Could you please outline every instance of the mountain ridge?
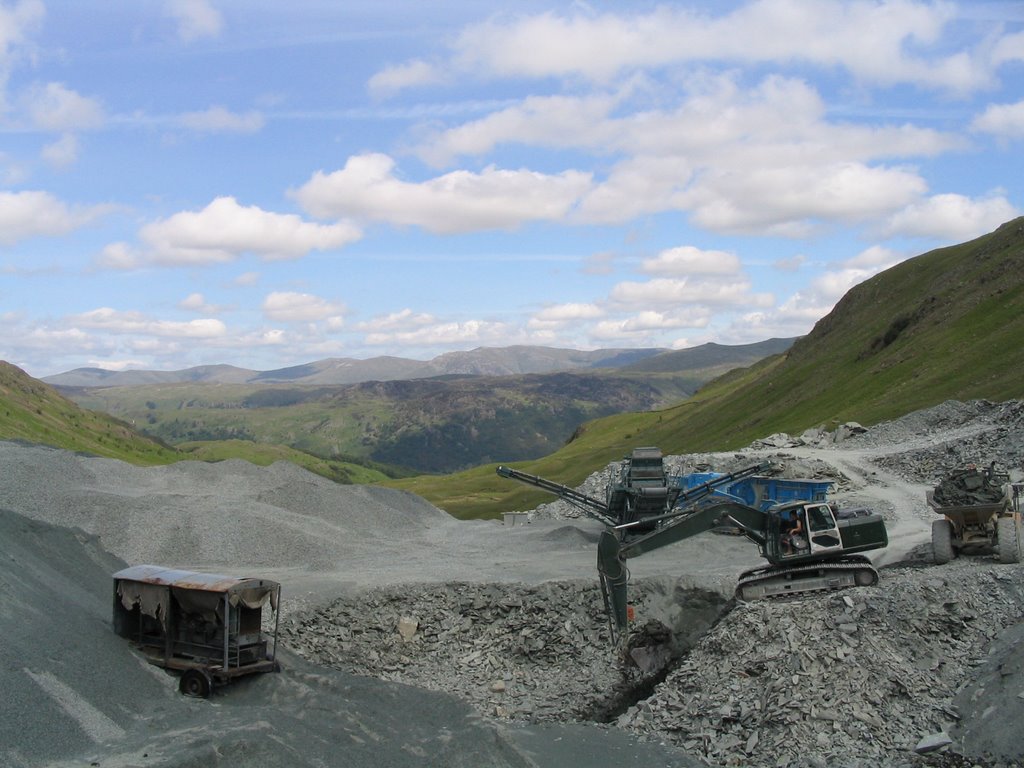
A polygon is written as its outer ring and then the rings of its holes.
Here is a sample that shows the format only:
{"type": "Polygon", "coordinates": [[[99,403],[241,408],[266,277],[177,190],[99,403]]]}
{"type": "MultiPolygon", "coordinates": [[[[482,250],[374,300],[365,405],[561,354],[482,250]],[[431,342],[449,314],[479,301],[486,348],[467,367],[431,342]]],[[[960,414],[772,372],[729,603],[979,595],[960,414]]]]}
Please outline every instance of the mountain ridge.
{"type": "Polygon", "coordinates": [[[367,358],[329,358],[263,371],[226,364],[203,365],[170,371],[144,369],[114,370],[95,367],[83,367],[40,378],[44,383],[59,387],[109,387],[180,383],[274,384],[338,385],[456,375],[491,376],[550,373],[579,370],[621,369],[640,372],[675,371],[735,364],[738,358],[744,363],[783,351],[794,342],[796,338],[774,338],[749,344],[729,345],[711,343],[679,350],[659,348],[606,348],[587,350],[527,345],[511,345],[507,347],[479,347],[472,350],[447,352],[426,361],[390,356],[367,358]]]}
{"type": "Polygon", "coordinates": [[[668,351],[661,348],[613,348],[588,351],[554,347],[513,345],[506,347],[479,347],[472,350],[447,352],[425,361],[393,356],[378,356],[364,359],[350,358],[329,358],[265,371],[243,368],[227,364],[201,365],[173,371],[138,369],[119,371],[93,367],[79,368],[40,378],[50,385],[70,387],[133,386],[141,384],[194,382],[233,383],[353,384],[369,381],[401,380],[457,374],[478,375],[504,375],[554,372],[595,368],[616,367],[668,351]]]}
{"type": "MultiPolygon", "coordinates": [[[[831,429],[849,420],[872,425],[952,400],[1024,400],[1024,259],[1024,217],[1019,217],[972,241],[938,249],[913,257],[853,287],[815,327],[785,352],[715,378],[681,403],[660,410],[603,417],[580,426],[572,441],[543,459],[515,464],[518,468],[574,487],[593,472],[624,456],[633,445],[658,445],[667,455],[737,450],[766,435],[781,432],[798,435],[810,428],[831,429]]],[[[540,493],[509,486],[488,466],[439,479],[424,477],[394,482],[395,486],[414,492],[459,517],[493,517],[508,509],[528,509],[545,499],[540,493]]]]}

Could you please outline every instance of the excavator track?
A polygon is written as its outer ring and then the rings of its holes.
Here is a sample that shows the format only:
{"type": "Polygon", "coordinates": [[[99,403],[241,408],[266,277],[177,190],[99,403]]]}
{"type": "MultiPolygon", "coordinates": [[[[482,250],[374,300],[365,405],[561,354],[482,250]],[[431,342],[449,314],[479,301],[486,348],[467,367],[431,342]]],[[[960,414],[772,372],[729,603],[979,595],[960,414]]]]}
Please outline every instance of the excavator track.
{"type": "Polygon", "coordinates": [[[817,592],[832,591],[858,586],[872,586],[878,582],[878,573],[867,558],[858,555],[830,561],[789,566],[767,566],[746,571],[741,575],[735,591],[736,599],[747,602],[765,599],[777,599],[817,592]]]}

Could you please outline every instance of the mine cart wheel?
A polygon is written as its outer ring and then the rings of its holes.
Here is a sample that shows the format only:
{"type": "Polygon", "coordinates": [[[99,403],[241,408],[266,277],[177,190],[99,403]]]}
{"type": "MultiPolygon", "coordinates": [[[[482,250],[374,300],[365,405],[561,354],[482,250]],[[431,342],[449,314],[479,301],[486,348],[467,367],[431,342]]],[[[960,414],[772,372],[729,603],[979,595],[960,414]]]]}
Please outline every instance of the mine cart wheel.
{"type": "Polygon", "coordinates": [[[1000,562],[1007,563],[1018,563],[1021,558],[1020,543],[1016,518],[1012,517],[997,518],[997,551],[1000,562]]]}
{"type": "Polygon", "coordinates": [[[208,676],[201,671],[196,669],[191,669],[184,672],[180,678],[179,687],[180,692],[187,696],[198,698],[207,698],[210,694],[212,685],[208,676]]]}
{"type": "Polygon", "coordinates": [[[949,562],[953,559],[955,555],[952,544],[952,526],[948,519],[933,521],[932,528],[932,545],[935,564],[944,564],[949,562]]]}

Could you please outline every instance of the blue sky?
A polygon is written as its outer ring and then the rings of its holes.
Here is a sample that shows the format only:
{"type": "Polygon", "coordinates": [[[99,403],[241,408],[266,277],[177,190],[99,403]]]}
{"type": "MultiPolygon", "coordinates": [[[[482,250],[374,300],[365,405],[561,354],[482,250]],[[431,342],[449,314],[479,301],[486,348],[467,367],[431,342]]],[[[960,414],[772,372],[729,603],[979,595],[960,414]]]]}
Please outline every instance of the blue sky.
{"type": "Polygon", "coordinates": [[[1024,2],[761,0],[753,2],[514,2],[368,2],[234,0],[0,0],[0,357],[40,377],[79,367],[176,369],[218,362],[264,370],[325,358],[391,355],[425,360],[447,351],[518,344],[582,348],[739,344],[806,333],[851,286],[908,257],[983,234],[1024,212],[1024,2]]]}

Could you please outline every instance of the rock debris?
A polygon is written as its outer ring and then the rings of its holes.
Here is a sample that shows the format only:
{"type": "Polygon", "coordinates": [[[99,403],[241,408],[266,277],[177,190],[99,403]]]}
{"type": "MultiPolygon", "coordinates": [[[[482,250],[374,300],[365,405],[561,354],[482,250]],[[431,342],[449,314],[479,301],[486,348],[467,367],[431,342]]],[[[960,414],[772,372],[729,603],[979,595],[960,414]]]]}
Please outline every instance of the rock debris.
{"type": "MultiPolygon", "coordinates": [[[[950,402],[867,428],[854,424],[770,436],[740,451],[667,457],[670,472],[731,471],[768,458],[782,466],[783,477],[828,480],[839,504],[875,507],[890,524],[890,548],[871,555],[882,576],[878,586],[747,605],[731,599],[736,574],[759,561],[749,541],[709,533],[631,562],[635,636],[622,646],[612,642],[594,567],[597,524],[558,501],[527,512],[531,525],[457,521],[416,497],[387,489],[337,486],[287,464],[261,468],[235,461],[210,466],[194,462],[148,469],[47,449],[0,442],[0,509],[77,530],[82,541],[124,560],[228,573],[258,573],[286,584],[281,630],[287,653],[305,657],[294,673],[240,687],[232,700],[253,709],[214,706],[216,736],[201,730],[206,710],[179,712],[173,682],[147,674],[132,713],[158,692],[167,734],[155,737],[83,677],[94,668],[81,662],[64,669],[26,637],[0,675],[30,722],[34,705],[48,712],[47,690],[88,691],[90,705],[116,720],[127,734],[122,745],[95,747],[95,763],[126,764],[185,765],[175,754],[210,757],[204,750],[229,727],[236,758],[250,748],[244,730],[270,693],[278,714],[326,750],[298,764],[337,765],[317,712],[337,711],[322,692],[366,690],[366,700],[345,710],[353,733],[361,732],[360,711],[384,695],[391,709],[430,693],[441,707],[455,701],[526,744],[550,727],[577,734],[576,750],[595,739],[594,723],[620,747],[681,756],[670,764],[794,768],[841,766],[1010,768],[1024,762],[1024,743],[1017,727],[1024,719],[1024,567],[981,554],[934,566],[928,536],[934,514],[923,494],[958,466],[992,464],[1018,481],[1024,471],[1024,403],[950,402]],[[198,741],[183,746],[175,722],[187,715],[198,741]]],[[[82,755],[81,734],[69,743],[48,741],[43,729],[12,729],[7,762],[32,767],[33,740],[51,744],[54,755],[82,755]]],[[[77,631],[103,634],[109,604],[106,577],[98,570],[77,631]]],[[[587,478],[580,490],[600,498],[617,462],[587,478]]],[[[528,764],[511,742],[498,741],[502,765],[528,764]]],[[[117,644],[102,658],[107,666],[124,666],[129,652],[117,644]]],[[[61,565],[79,568],[71,541],[63,543],[61,565]]],[[[416,716],[407,724],[431,732],[427,718],[416,716]]],[[[10,578],[36,572],[14,562],[10,578]]],[[[463,722],[456,706],[445,716],[463,722]]],[[[303,736],[282,749],[298,749],[303,736]]]]}

